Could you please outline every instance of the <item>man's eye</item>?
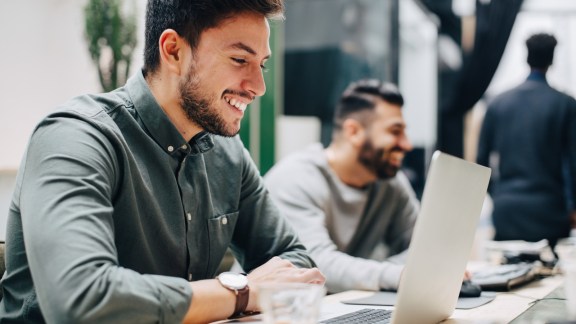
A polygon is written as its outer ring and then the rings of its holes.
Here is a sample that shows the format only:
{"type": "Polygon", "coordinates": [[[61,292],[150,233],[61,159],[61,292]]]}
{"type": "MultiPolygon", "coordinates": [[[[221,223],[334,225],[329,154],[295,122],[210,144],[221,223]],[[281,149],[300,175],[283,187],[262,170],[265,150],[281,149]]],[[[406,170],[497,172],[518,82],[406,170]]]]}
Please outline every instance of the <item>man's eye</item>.
{"type": "Polygon", "coordinates": [[[268,72],[270,70],[264,65],[262,65],[260,66],[262,71],[264,72],[268,72]]]}
{"type": "Polygon", "coordinates": [[[391,130],[390,133],[395,136],[402,136],[404,132],[402,131],[404,130],[395,129],[393,130],[391,130]]]}
{"type": "Polygon", "coordinates": [[[244,64],[248,62],[244,59],[238,58],[232,58],[233,61],[239,64],[244,64]]]}

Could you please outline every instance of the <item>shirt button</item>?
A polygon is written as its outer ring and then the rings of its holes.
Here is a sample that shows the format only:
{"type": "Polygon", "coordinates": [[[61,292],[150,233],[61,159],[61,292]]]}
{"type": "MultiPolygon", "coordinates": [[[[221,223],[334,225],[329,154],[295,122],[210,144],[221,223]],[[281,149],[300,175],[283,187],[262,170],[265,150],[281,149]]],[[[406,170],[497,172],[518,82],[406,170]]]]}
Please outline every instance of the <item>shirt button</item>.
{"type": "Polygon", "coordinates": [[[188,221],[191,221],[192,218],[191,213],[187,213],[187,217],[188,221]]]}
{"type": "Polygon", "coordinates": [[[174,151],[174,147],[172,146],[168,146],[167,150],[170,152],[173,152],[174,151]]]}
{"type": "Polygon", "coordinates": [[[222,221],[221,221],[223,225],[226,225],[228,222],[227,217],[222,218],[222,221]]]}
{"type": "Polygon", "coordinates": [[[181,146],[182,151],[183,150],[185,150],[189,147],[185,144],[181,146]]]}
{"type": "Polygon", "coordinates": [[[192,275],[190,272],[188,275],[188,281],[192,281],[192,275]]]}

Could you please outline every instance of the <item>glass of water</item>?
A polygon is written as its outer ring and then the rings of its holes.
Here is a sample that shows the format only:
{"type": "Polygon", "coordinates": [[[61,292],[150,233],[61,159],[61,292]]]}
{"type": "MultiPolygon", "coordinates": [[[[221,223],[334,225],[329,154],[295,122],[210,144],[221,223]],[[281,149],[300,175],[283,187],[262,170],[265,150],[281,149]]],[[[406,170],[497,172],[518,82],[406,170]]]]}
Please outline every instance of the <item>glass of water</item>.
{"type": "Polygon", "coordinates": [[[267,324],[315,324],[318,322],[321,303],[322,299],[326,292],[325,288],[321,285],[300,283],[271,283],[269,284],[262,284],[258,286],[259,295],[258,299],[264,321],[267,324]]]}

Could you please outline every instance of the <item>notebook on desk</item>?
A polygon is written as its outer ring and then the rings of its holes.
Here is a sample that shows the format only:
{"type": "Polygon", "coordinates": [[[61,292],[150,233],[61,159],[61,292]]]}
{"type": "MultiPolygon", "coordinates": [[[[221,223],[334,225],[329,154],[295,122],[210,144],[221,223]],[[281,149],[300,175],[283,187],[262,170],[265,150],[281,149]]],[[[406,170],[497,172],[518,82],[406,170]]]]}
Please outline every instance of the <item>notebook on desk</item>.
{"type": "MultiPolygon", "coordinates": [[[[485,197],[490,175],[490,169],[437,151],[433,156],[428,172],[419,215],[417,219],[409,249],[405,268],[399,286],[396,305],[391,315],[391,323],[399,324],[412,323],[437,323],[451,316],[455,308],[467,263],[470,255],[476,228],[485,197]]],[[[322,317],[320,323],[343,323],[332,317],[328,318],[322,317]]],[[[375,321],[371,322],[367,319],[363,323],[382,323],[375,321]]]]}
{"type": "Polygon", "coordinates": [[[509,264],[493,266],[474,272],[472,278],[472,282],[473,282],[481,287],[483,291],[508,291],[533,281],[537,279],[538,266],[527,263],[521,263],[517,264],[509,264]]]}

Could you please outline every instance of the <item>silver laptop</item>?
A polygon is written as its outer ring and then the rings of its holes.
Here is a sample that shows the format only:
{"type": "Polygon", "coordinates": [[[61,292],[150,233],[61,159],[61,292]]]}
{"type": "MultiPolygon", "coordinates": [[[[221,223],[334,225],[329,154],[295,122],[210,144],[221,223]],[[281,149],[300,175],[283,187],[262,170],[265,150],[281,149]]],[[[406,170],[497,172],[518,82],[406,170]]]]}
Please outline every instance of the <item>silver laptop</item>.
{"type": "MultiPolygon", "coordinates": [[[[391,323],[397,324],[416,323],[424,324],[441,322],[451,316],[455,308],[467,263],[469,259],[477,225],[486,193],[491,171],[485,167],[436,151],[433,155],[428,173],[419,213],[410,245],[406,262],[399,286],[397,300],[392,316],[391,323]]],[[[331,320],[323,317],[322,322],[331,320]]]]}

